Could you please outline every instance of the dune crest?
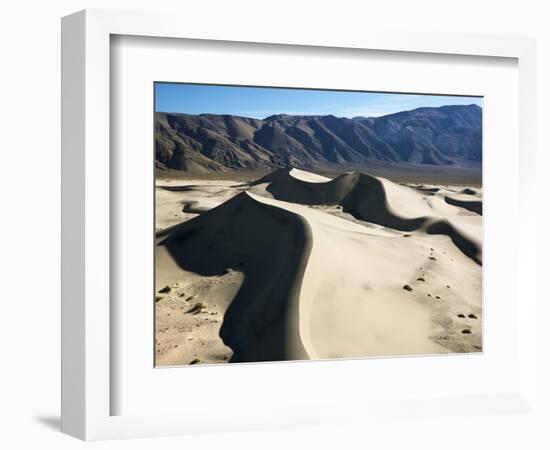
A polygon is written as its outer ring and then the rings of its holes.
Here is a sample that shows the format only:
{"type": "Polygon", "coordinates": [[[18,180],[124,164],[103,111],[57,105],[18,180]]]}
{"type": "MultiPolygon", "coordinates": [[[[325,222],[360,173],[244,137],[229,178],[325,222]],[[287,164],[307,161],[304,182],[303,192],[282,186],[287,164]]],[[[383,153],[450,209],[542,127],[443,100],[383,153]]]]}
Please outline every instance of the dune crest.
{"type": "Polygon", "coordinates": [[[162,365],[233,362],[250,362],[474,352],[482,350],[481,269],[481,216],[464,208],[449,204],[445,197],[455,195],[477,201],[475,196],[444,187],[415,189],[362,173],[346,173],[332,180],[302,171],[279,169],[254,182],[236,185],[230,183],[202,184],[196,180],[183,185],[157,189],[167,216],[173,216],[174,208],[197,211],[189,219],[161,229],[157,234],[156,256],[157,286],[157,362],[162,365]]]}
{"type": "Polygon", "coordinates": [[[217,298],[215,302],[227,304],[219,334],[222,341],[233,350],[232,362],[267,361],[294,359],[310,359],[301,344],[298,328],[297,306],[303,272],[309,255],[311,240],[308,225],[298,216],[286,210],[258,202],[246,193],[241,193],[224,203],[190,220],[163,232],[156,246],[157,274],[163,274],[157,281],[158,286],[173,283],[190,272],[206,277],[223,277],[229,270],[244,273],[244,280],[234,298],[217,298]]]}
{"type": "Polygon", "coordinates": [[[331,178],[329,178],[316,174],[295,168],[292,168],[289,173],[293,177],[300,180],[312,183],[323,183],[331,181],[331,178]]]}
{"type": "Polygon", "coordinates": [[[426,233],[447,235],[460,250],[477,263],[481,265],[481,241],[467,229],[477,226],[481,221],[471,217],[460,216],[461,208],[477,211],[481,209],[481,202],[456,200],[451,197],[435,195],[427,196],[415,189],[399,185],[388,180],[363,173],[355,172],[344,174],[332,180],[310,182],[305,175],[298,177],[291,175],[297,169],[279,169],[256,181],[250,186],[265,185],[265,190],[277,200],[308,205],[318,205],[341,206],[343,210],[360,220],[405,232],[417,231],[426,233]]]}

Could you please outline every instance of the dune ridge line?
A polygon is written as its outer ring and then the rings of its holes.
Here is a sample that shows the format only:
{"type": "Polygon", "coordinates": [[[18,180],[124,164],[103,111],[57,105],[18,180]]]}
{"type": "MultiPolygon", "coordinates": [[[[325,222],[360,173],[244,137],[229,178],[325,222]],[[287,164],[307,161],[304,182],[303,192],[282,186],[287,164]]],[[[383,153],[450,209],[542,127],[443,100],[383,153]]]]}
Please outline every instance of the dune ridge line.
{"type": "Polygon", "coordinates": [[[220,337],[233,351],[232,362],[269,361],[310,358],[303,346],[300,338],[297,312],[302,278],[311,247],[311,233],[308,224],[298,215],[286,210],[260,202],[247,193],[242,192],[221,205],[189,221],[171,228],[157,244],[157,265],[167,272],[180,268],[207,276],[221,275],[228,269],[243,271],[245,275],[243,284],[227,309],[220,331],[220,337]]]}
{"type": "Polygon", "coordinates": [[[332,179],[287,167],[279,169],[256,181],[234,185],[191,184],[158,189],[166,195],[178,195],[180,208],[186,213],[192,205],[195,217],[157,232],[157,287],[171,283],[186,292],[184,303],[175,301],[172,293],[160,298],[158,305],[183,304],[186,323],[192,322],[194,327],[180,328],[193,341],[183,349],[175,345],[167,354],[166,361],[175,361],[177,354],[188,355],[186,365],[206,357],[206,362],[249,362],[427,354],[481,351],[481,215],[446,201],[451,194],[458,198],[475,195],[439,188],[402,186],[385,179],[352,171],[332,179]],[[218,313],[224,321],[215,320],[218,313]]]}

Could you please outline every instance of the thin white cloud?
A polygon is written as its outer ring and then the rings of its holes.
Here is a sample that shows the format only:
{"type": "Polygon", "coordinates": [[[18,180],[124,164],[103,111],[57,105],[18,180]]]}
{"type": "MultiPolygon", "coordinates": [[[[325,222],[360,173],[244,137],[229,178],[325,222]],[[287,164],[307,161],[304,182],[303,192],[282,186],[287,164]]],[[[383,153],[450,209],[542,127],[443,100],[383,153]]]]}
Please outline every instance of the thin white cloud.
{"type": "Polygon", "coordinates": [[[352,118],[360,116],[363,117],[378,117],[403,111],[415,109],[424,106],[434,107],[453,104],[464,104],[477,103],[475,98],[460,97],[431,96],[412,94],[379,94],[379,97],[370,102],[360,105],[356,105],[348,107],[342,107],[342,105],[331,104],[315,106],[308,109],[300,110],[246,110],[237,111],[231,113],[242,116],[262,119],[275,114],[304,115],[323,115],[330,114],[340,117],[352,118]]]}
{"type": "MultiPolygon", "coordinates": [[[[278,111],[260,110],[251,110],[237,111],[233,114],[240,116],[262,119],[269,116],[277,114],[300,115],[323,115],[319,109],[313,109],[309,110],[282,110],[278,111]]],[[[325,108],[328,110],[329,108],[325,108]]]]}
{"type": "Polygon", "coordinates": [[[360,106],[340,109],[335,115],[345,117],[355,117],[359,116],[370,117],[378,117],[403,111],[415,109],[422,107],[436,107],[445,105],[477,103],[475,98],[455,97],[428,97],[421,95],[407,95],[407,97],[399,96],[392,96],[384,99],[384,101],[370,103],[360,106]]]}

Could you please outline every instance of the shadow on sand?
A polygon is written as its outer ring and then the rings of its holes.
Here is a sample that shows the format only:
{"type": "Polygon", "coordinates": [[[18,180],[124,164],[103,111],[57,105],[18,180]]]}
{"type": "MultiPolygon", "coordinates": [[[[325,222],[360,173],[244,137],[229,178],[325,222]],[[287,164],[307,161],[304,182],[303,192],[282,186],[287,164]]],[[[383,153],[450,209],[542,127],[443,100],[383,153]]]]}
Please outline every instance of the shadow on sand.
{"type": "Polygon", "coordinates": [[[182,269],[205,276],[223,275],[229,268],[244,273],[244,282],[226,312],[220,332],[220,337],[234,352],[231,362],[274,361],[307,358],[298,333],[298,300],[303,275],[311,247],[310,228],[299,216],[285,210],[258,202],[245,193],[241,193],[219,206],[197,217],[167,230],[158,236],[156,252],[157,268],[176,263],[182,269]]]}
{"type": "Polygon", "coordinates": [[[445,202],[451,205],[463,208],[475,213],[482,216],[482,201],[466,201],[455,199],[451,197],[445,196],[445,202]]]}
{"type": "MultiPolygon", "coordinates": [[[[377,178],[367,174],[358,172],[347,173],[325,183],[312,183],[295,178],[290,174],[288,169],[280,169],[251,184],[270,183],[267,189],[276,199],[291,202],[309,205],[341,205],[344,212],[349,213],[357,219],[400,231],[407,232],[423,229],[429,234],[439,234],[448,236],[460,251],[481,266],[480,250],[479,246],[462,234],[446,220],[435,220],[431,217],[403,218],[394,213],[389,206],[386,191],[382,182],[377,178]]],[[[466,207],[462,204],[457,206],[466,207]]]]}

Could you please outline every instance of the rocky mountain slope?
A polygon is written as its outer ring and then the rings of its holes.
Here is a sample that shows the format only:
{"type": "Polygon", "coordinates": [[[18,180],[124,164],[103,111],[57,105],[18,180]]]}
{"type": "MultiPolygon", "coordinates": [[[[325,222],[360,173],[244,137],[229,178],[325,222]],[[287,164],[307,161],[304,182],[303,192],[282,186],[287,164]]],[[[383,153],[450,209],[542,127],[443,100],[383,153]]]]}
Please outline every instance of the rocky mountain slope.
{"type": "Polygon", "coordinates": [[[434,166],[481,167],[482,151],[482,109],[476,105],[457,105],[434,108],[421,108],[378,117],[338,118],[334,116],[295,116],[283,114],[270,116],[262,120],[229,115],[162,113],[156,113],[155,130],[156,159],[157,167],[198,173],[221,171],[229,169],[267,169],[290,166],[309,169],[316,168],[328,168],[337,166],[366,167],[370,162],[409,163],[434,166]]]}

